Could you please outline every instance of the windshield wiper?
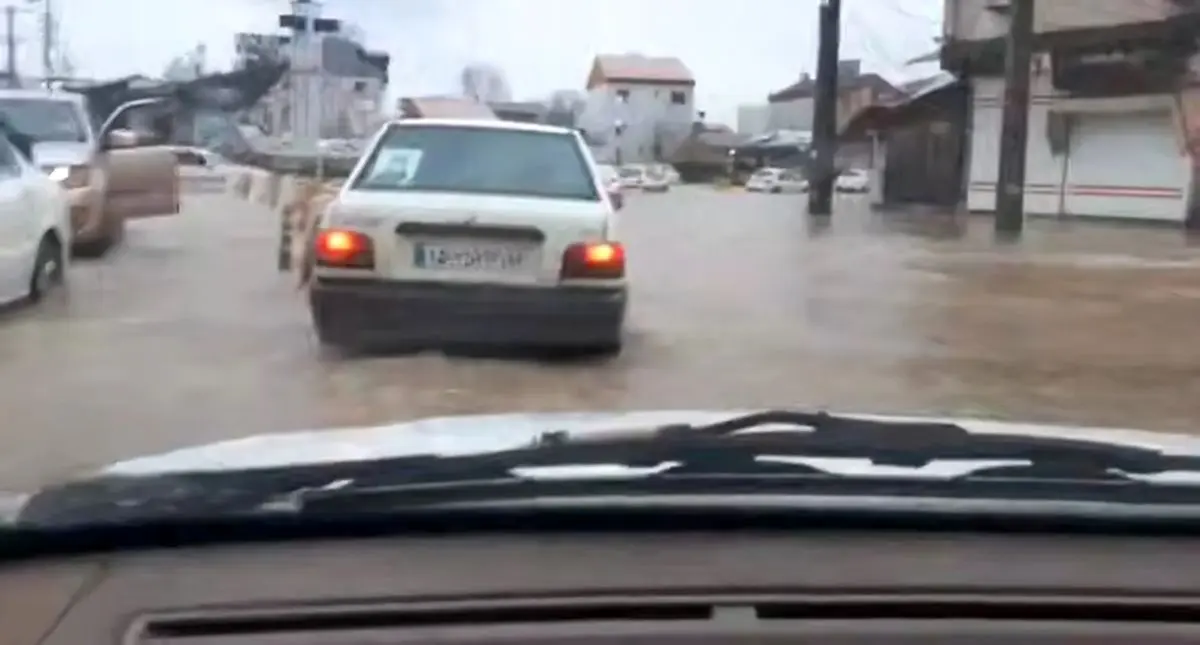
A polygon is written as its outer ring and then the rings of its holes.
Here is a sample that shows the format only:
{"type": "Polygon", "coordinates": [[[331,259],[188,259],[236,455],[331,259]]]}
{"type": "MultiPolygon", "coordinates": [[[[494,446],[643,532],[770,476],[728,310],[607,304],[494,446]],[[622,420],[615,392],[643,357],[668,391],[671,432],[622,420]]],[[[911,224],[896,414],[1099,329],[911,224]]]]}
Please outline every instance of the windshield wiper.
{"type": "MultiPolygon", "coordinates": [[[[199,473],[128,478],[112,477],[62,486],[34,497],[22,517],[28,521],[119,521],[123,518],[251,514],[274,511],[292,513],[360,512],[545,495],[775,493],[877,494],[881,491],[957,495],[1041,496],[1075,494],[1090,486],[1099,499],[1143,500],[1149,487],[1162,499],[1168,486],[1153,483],[1153,476],[1176,471],[1194,472],[1200,485],[1200,456],[1172,456],[1153,449],[1068,438],[974,433],[954,423],[862,419],[818,412],[764,411],[705,425],[678,425],[582,434],[550,430],[525,447],[483,454],[441,457],[434,455],[233,472],[199,473]]],[[[1200,504],[1200,486],[1185,486],[1174,500],[1200,504]]]]}

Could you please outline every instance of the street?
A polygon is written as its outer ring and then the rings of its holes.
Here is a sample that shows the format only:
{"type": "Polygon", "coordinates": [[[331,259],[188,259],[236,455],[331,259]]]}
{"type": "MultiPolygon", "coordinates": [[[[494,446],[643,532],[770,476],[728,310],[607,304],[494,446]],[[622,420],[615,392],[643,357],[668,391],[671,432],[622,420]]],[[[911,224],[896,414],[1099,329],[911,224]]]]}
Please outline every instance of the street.
{"type": "Polygon", "coordinates": [[[276,219],[265,209],[222,195],[191,196],[180,217],[132,223],[123,246],[102,261],[79,261],[71,268],[69,292],[48,303],[0,316],[1,488],[25,488],[134,455],[265,432],[374,424],[425,416],[503,411],[795,406],[884,413],[936,414],[1189,430],[1200,420],[1200,345],[1194,336],[1200,316],[1200,250],[1189,249],[1175,229],[1033,221],[1020,247],[994,249],[989,219],[870,214],[864,197],[839,197],[831,227],[823,231],[802,214],[804,195],[757,195],[686,186],[661,195],[633,194],[622,214],[621,233],[629,248],[633,288],[626,350],[609,361],[539,362],[525,358],[422,355],[341,359],[320,351],[310,330],[304,298],[293,275],[275,269],[276,219]]]}

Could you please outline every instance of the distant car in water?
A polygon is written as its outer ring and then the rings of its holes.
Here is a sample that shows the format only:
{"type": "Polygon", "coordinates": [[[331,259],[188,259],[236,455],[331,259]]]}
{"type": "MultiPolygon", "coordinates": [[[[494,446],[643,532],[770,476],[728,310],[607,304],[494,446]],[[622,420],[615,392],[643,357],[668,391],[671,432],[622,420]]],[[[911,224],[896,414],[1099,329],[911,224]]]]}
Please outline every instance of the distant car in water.
{"type": "Polygon", "coordinates": [[[852,193],[866,193],[869,189],[869,177],[866,171],[861,169],[849,169],[844,171],[836,178],[834,187],[837,192],[852,193]]]}
{"type": "Polygon", "coordinates": [[[626,164],[619,167],[618,171],[621,183],[624,188],[641,188],[645,175],[645,166],[638,164],[626,164]]]}
{"type": "Polygon", "coordinates": [[[763,168],[754,172],[747,181],[744,189],[749,192],[780,193],[805,193],[808,189],[808,182],[798,170],[775,168],[763,168]]]}
{"type": "Polygon", "coordinates": [[[658,192],[660,193],[669,191],[671,183],[668,174],[661,167],[655,166],[644,168],[642,172],[641,187],[644,192],[658,192]]]}

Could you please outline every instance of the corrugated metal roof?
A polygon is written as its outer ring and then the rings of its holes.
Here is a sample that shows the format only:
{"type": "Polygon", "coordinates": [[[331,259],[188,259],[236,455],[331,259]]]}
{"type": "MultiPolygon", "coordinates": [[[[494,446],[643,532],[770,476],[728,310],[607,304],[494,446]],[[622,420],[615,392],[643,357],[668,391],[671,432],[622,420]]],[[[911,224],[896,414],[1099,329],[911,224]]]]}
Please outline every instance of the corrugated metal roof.
{"type": "Polygon", "coordinates": [[[695,79],[690,69],[678,57],[652,57],[639,54],[604,54],[596,56],[595,63],[602,78],[612,81],[633,81],[675,83],[694,83],[695,79]]]}

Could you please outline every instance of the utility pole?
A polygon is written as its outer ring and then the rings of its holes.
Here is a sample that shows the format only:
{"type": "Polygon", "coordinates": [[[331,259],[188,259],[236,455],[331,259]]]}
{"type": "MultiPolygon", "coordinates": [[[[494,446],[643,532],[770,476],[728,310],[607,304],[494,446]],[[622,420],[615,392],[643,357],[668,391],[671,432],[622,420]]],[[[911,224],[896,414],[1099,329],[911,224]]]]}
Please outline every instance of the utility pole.
{"type": "Polygon", "coordinates": [[[323,174],[323,151],[321,146],[325,76],[324,69],[322,35],[338,33],[341,28],[340,20],[320,18],[320,4],[309,0],[292,0],[292,13],[279,16],[279,27],[292,31],[292,51],[288,73],[291,79],[292,95],[291,113],[292,117],[291,132],[293,143],[300,143],[304,150],[311,149],[316,156],[318,178],[323,174]]]}
{"type": "Polygon", "coordinates": [[[1012,0],[1010,14],[1010,26],[1007,37],[1004,97],[995,207],[996,211],[994,223],[996,238],[1002,241],[1014,241],[1020,238],[1024,223],[1024,194],[1033,44],[1034,0],[1012,0]]]}
{"type": "Polygon", "coordinates": [[[819,38],[817,75],[815,86],[812,133],[814,155],[808,205],[809,215],[828,216],[832,214],[835,157],[837,148],[838,67],[840,55],[841,0],[827,0],[819,7],[819,38]]]}
{"type": "Polygon", "coordinates": [[[44,81],[48,88],[51,84],[51,80],[54,76],[54,62],[53,57],[55,38],[55,21],[52,4],[52,0],[43,0],[43,18],[42,49],[44,81]]]}
{"type": "Polygon", "coordinates": [[[10,87],[19,87],[17,65],[17,46],[18,42],[16,30],[16,23],[17,7],[9,5],[5,7],[6,42],[7,68],[8,82],[10,87]]]}

